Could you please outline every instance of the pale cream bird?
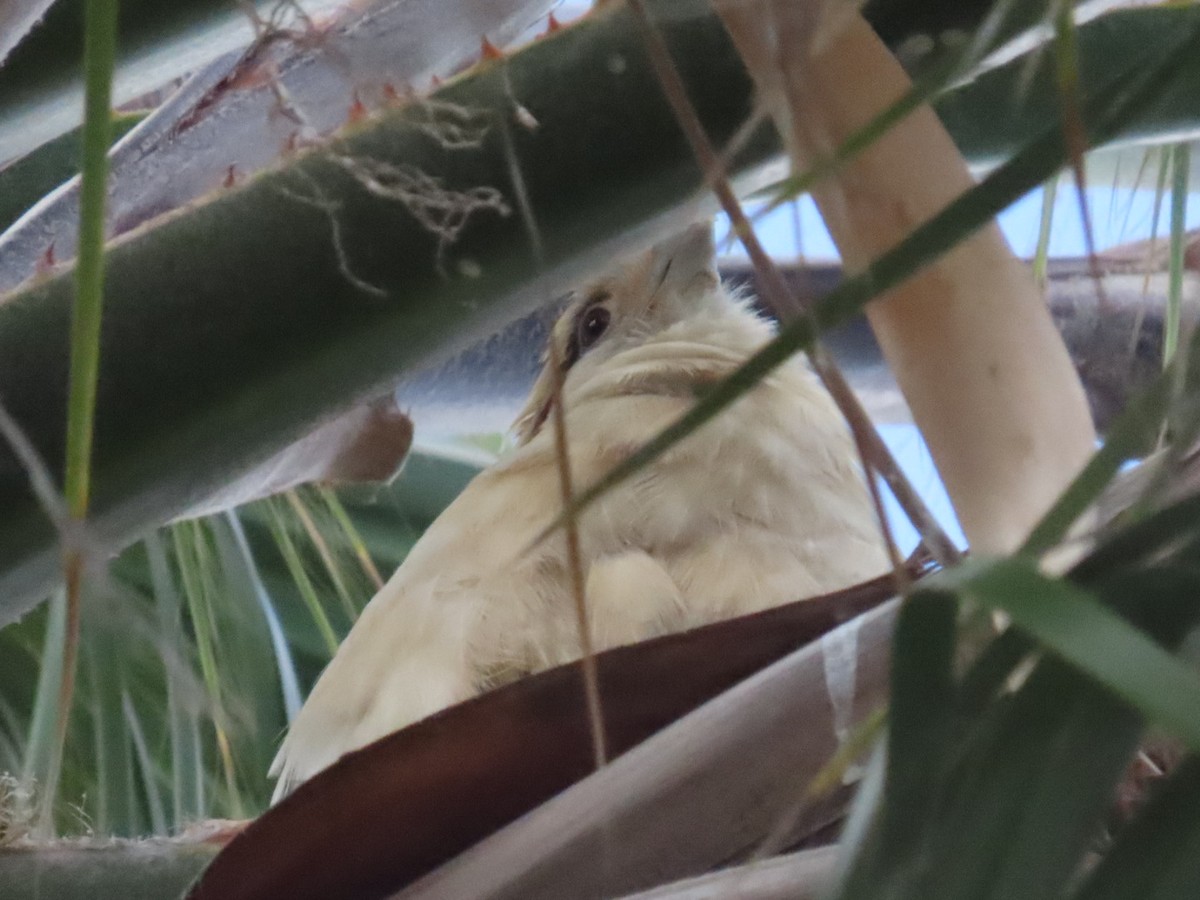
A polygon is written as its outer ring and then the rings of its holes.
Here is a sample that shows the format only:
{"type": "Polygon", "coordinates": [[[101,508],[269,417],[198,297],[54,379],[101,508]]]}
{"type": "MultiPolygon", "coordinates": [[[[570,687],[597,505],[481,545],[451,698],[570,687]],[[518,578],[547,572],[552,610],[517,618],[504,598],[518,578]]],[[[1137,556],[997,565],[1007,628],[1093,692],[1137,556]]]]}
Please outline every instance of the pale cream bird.
{"type": "MultiPolygon", "coordinates": [[[[590,630],[598,650],[798,600],[878,575],[888,566],[875,517],[846,425],[802,357],[793,357],[718,417],[583,512],[579,524],[590,630]]],[[[279,798],[347,752],[503,682],[577,658],[580,646],[563,535],[559,532],[531,548],[535,538],[562,510],[551,413],[553,377],[546,368],[516,424],[517,445],[508,456],[478,475],[422,536],[398,570],[366,608],[298,714],[272,766],[279,798]]],[[[588,485],[689,409],[698,394],[725,377],[772,338],[774,328],[719,282],[710,228],[698,225],[580,291],[551,332],[564,370],[563,398],[574,483],[588,485]]]]}

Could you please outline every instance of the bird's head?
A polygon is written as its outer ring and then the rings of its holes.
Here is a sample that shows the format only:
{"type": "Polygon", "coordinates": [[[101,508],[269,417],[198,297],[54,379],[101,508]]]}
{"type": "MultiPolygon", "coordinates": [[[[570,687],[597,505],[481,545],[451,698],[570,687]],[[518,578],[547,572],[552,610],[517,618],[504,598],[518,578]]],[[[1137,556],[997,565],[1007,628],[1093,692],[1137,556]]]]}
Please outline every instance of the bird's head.
{"type": "Polygon", "coordinates": [[[542,371],[514,427],[519,445],[526,443],[540,430],[552,408],[555,378],[551,367],[557,361],[565,380],[582,380],[624,350],[637,346],[691,316],[731,305],[729,298],[719,287],[711,225],[703,222],[663,241],[631,261],[597,279],[575,293],[553,327],[542,371]]]}

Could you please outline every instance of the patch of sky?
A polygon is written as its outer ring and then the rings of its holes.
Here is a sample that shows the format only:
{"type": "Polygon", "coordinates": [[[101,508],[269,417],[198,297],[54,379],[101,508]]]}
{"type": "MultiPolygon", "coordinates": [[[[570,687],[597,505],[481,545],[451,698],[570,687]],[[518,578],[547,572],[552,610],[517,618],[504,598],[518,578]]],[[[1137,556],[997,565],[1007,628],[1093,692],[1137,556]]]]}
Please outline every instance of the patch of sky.
{"type": "MultiPolygon", "coordinates": [[[[795,259],[800,252],[808,261],[837,259],[837,251],[811,199],[805,197],[795,203],[786,205],[755,219],[756,231],[767,252],[779,260],[795,259]]],[[[1154,189],[1116,190],[1110,187],[1095,187],[1085,192],[1097,250],[1150,237],[1155,205],[1154,189]]],[[[1050,257],[1084,256],[1087,250],[1078,196],[1069,180],[1064,178],[1056,192],[1049,249],[1050,257]]],[[[1033,255],[1038,239],[1043,190],[1039,189],[1025,196],[1000,215],[999,223],[1015,252],[1025,258],[1033,255]]],[[[727,218],[722,216],[717,219],[716,229],[721,253],[734,257],[745,257],[744,249],[735,241],[731,241],[727,218]]],[[[1189,196],[1186,220],[1187,229],[1200,228],[1200,192],[1189,196]]],[[[1159,205],[1158,237],[1165,238],[1169,233],[1169,197],[1164,197],[1159,205]]],[[[766,204],[748,205],[747,212],[752,215],[766,204]]]]}

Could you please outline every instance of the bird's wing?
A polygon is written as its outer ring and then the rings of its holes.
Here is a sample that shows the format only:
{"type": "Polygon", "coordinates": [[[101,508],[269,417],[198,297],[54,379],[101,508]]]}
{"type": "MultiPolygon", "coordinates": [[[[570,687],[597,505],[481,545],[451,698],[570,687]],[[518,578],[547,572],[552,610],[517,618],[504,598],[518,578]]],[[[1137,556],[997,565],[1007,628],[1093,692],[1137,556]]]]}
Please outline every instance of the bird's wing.
{"type": "MultiPolygon", "coordinates": [[[[276,800],[344,754],[473,695],[490,685],[579,655],[562,534],[553,534],[533,548],[535,539],[562,507],[552,430],[547,428],[506,460],[480,474],[425,532],[398,570],[367,607],[320,678],[288,732],[270,771],[278,777],[276,800]]],[[[665,622],[682,601],[666,573],[647,554],[630,553],[629,537],[649,512],[638,487],[632,485],[612,493],[580,518],[586,568],[592,560],[617,555],[590,579],[600,605],[609,611],[596,620],[605,633],[642,633],[642,626],[618,621],[622,614],[665,622]],[[636,584],[639,591],[656,594],[645,603],[662,607],[658,613],[637,613],[617,603],[618,591],[636,584]]],[[[583,403],[568,413],[572,468],[577,489],[589,484],[690,404],[690,398],[622,397],[619,404],[583,403]]]]}
{"type": "MultiPolygon", "coordinates": [[[[532,602],[547,588],[538,582],[546,577],[537,557],[522,553],[555,510],[553,468],[530,452],[515,471],[488,470],[478,476],[426,531],[397,572],[365,608],[290,727],[270,770],[278,779],[276,800],[347,752],[472,695],[478,692],[478,638],[482,616],[495,617],[497,604],[532,602]]],[[[509,616],[520,618],[521,609],[508,609],[509,616]]]]}
{"type": "Polygon", "coordinates": [[[593,644],[597,650],[633,643],[655,636],[680,630],[686,620],[687,606],[679,587],[661,563],[641,549],[633,549],[594,560],[588,570],[586,585],[587,609],[593,644]]]}

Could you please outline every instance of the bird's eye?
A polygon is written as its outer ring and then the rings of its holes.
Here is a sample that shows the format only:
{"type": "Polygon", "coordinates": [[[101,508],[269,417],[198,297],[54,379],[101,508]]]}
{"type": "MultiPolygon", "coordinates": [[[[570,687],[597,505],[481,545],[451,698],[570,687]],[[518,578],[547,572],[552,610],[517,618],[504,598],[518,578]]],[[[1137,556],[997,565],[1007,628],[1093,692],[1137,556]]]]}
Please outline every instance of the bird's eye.
{"type": "Polygon", "coordinates": [[[606,331],[611,319],[611,314],[608,309],[601,305],[594,305],[585,310],[578,323],[576,337],[580,354],[594,345],[606,331]]]}

